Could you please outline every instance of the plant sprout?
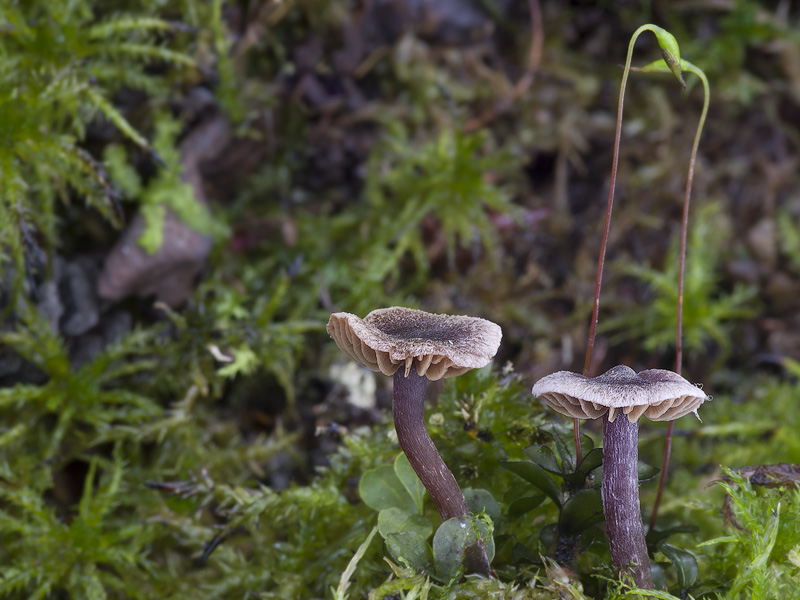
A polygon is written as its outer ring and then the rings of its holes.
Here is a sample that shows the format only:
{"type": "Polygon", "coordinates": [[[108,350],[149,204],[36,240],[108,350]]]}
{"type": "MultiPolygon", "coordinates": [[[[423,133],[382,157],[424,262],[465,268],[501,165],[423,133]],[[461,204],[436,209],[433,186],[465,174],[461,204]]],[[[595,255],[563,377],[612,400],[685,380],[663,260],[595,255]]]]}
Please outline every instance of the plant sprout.
{"type": "MultiPolygon", "coordinates": [[[[635,461],[622,469],[623,455],[636,455],[637,424],[630,414],[630,426],[626,426],[623,419],[615,426],[612,414],[604,422],[604,448],[603,503],[613,561],[619,576],[627,575],[640,587],[651,590],[653,586],[638,499],[638,484],[635,473],[635,461]],[[621,503],[626,505],[620,510],[615,510],[621,503]],[[624,489],[617,489],[624,479],[624,489]]],[[[663,60],[644,68],[649,71],[670,71],[682,86],[687,87],[681,73],[683,65],[703,79],[706,97],[690,160],[689,173],[683,205],[676,334],[677,340],[676,373],[662,372],[683,381],[679,374],[682,357],[681,340],[686,237],[690,196],[697,148],[708,105],[708,83],[702,71],[690,63],[681,60],[679,48],[674,36],[662,28],[647,24],[637,29],[630,40],[620,91],[607,209],[598,262],[592,315],[583,372],[582,381],[595,382],[590,377],[593,370],[592,360],[599,316],[599,301],[616,184],[625,90],[635,43],[643,31],[653,31],[662,51],[663,60]]],[[[624,383],[603,390],[602,395],[611,396],[610,401],[615,406],[633,389],[637,389],[643,385],[628,367],[616,367],[625,370],[623,380],[612,377],[614,383],[624,383]]],[[[572,417],[577,461],[581,459],[579,419],[576,412],[566,411],[572,417]]],[[[537,395],[548,393],[542,383],[557,375],[580,377],[575,374],[563,374],[550,375],[538,382],[532,391],[537,395]]],[[[590,403],[594,410],[586,416],[596,416],[602,403],[590,403]]],[[[668,460],[672,428],[670,427],[665,455],[668,460]]],[[[553,394],[565,397],[562,390],[554,390],[553,394]]],[[[665,476],[662,470],[661,488],[665,476]]]]}

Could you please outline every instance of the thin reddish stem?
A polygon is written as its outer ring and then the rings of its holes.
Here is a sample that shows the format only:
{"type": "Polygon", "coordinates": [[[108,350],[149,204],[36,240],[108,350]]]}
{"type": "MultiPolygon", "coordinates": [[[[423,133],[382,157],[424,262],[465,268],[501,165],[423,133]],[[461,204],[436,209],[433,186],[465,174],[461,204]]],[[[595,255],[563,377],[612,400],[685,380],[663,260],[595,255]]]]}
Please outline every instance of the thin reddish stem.
{"type": "MultiPolygon", "coordinates": [[[[704,104],[699,123],[694,139],[690,158],[682,212],[680,245],[679,250],[679,264],[676,324],[676,339],[675,372],[680,375],[682,371],[683,343],[682,333],[684,300],[686,252],[687,246],[689,213],[694,172],[701,134],[706,117],[710,100],[709,85],[707,79],[701,70],[688,63],[685,67],[699,76],[704,86],[704,104]]],[[[649,530],[654,528],[666,481],[666,476],[670,460],[672,439],[674,428],[674,421],[670,421],[665,440],[664,455],[658,488],[649,522],[649,530]]]]}
{"type": "MultiPolygon", "coordinates": [[[[606,215],[599,254],[596,276],[593,306],[583,371],[583,376],[590,377],[593,370],[592,362],[599,318],[600,297],[605,260],[609,236],[617,176],[625,89],[629,72],[633,48],[635,41],[642,29],[640,28],[633,36],[629,45],[629,49],[620,89],[611,172],[607,204],[606,215]]],[[[574,435],[577,455],[581,455],[579,423],[578,419],[574,419],[574,435]]]]}

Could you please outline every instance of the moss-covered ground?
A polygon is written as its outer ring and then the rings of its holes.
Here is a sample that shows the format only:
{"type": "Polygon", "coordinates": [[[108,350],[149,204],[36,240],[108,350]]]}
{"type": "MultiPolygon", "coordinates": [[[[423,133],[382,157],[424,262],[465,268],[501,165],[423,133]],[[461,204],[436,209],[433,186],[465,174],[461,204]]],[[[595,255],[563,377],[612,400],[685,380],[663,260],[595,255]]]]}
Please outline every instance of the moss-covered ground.
{"type": "MultiPolygon", "coordinates": [[[[659,598],[800,599],[800,195],[800,10],[789,1],[583,2],[480,0],[111,0],[0,0],[0,598],[272,598],[276,599],[615,598],[647,596],[615,581],[608,546],[592,493],[567,508],[566,500],[598,483],[590,476],[575,490],[556,475],[520,477],[529,445],[547,444],[569,464],[569,422],[529,395],[533,382],[550,372],[582,369],[609,178],[620,76],[630,34],[643,23],[656,23],[676,35],[683,57],[707,72],[713,94],[695,172],[686,274],[684,375],[714,398],[677,424],[664,498],[650,542],[659,598]],[[493,581],[419,568],[390,548],[374,502],[365,502],[359,484],[366,472],[388,474],[400,451],[391,424],[389,379],[352,365],[324,332],[330,312],[365,313],[391,304],[483,317],[501,324],[504,339],[492,366],[429,387],[428,429],[463,488],[480,501],[494,540],[493,581]]],[[[685,92],[667,76],[633,72],[628,83],[617,187],[595,355],[598,373],[622,362],[636,369],[674,368],[677,245],[688,158],[703,100],[700,82],[689,74],[685,92]]],[[[666,424],[641,422],[640,459],[660,466],[666,424]]],[[[424,496],[416,523],[422,537],[440,522],[431,500],[424,496]]],[[[660,58],[655,38],[642,35],[633,57],[638,66],[660,58]]],[[[643,519],[650,518],[658,477],[641,484],[643,519]]],[[[582,432],[600,446],[600,423],[586,422],[582,432]]]]}

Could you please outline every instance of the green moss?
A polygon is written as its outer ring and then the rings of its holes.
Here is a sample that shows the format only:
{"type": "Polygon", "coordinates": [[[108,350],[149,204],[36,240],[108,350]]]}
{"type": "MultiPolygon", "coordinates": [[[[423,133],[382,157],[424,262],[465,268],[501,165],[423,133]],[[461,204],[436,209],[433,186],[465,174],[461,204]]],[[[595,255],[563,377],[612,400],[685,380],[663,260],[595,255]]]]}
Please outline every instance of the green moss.
{"type": "MultiPolygon", "coordinates": [[[[0,389],[0,596],[4,598],[408,598],[622,598],[644,594],[612,582],[607,543],[596,523],[583,534],[570,569],[551,560],[560,509],[500,461],[527,461],[526,446],[554,444],[546,426],[563,422],[530,397],[529,382],[540,370],[574,363],[591,292],[597,196],[602,195],[608,131],[606,76],[617,77],[615,62],[575,45],[589,29],[593,49],[619,32],[616,20],[567,8],[548,8],[544,59],[527,92],[509,104],[507,93],[524,66],[528,24],[506,21],[502,45],[477,51],[440,47],[412,31],[376,49],[355,77],[333,61],[354,7],[345,2],[233,3],[167,0],[5,3],[0,9],[0,218],[2,293],[1,357],[24,365],[13,385],[0,389]],[[380,515],[359,497],[359,479],[369,470],[390,468],[399,451],[388,416],[349,407],[325,370],[337,354],[323,327],[331,310],[366,311],[392,303],[482,314],[504,321],[504,355],[514,357],[519,374],[500,364],[445,381],[425,416],[433,439],[463,487],[491,493],[497,579],[441,581],[397,563],[376,528],[380,515]],[[157,250],[165,211],[174,210],[189,226],[218,238],[206,271],[186,306],[173,310],[133,300],[113,307],[133,315],[134,329],[81,366],[69,359],[80,338],[63,339],[35,304],[49,264],[83,252],[104,253],[125,211],[141,210],[148,225],[141,243],[157,250]],[[192,125],[173,108],[202,79],[241,135],[268,146],[263,166],[209,211],[200,206],[180,177],[179,138],[192,125]],[[303,77],[336,92],[341,81],[361,92],[359,109],[314,104],[300,91],[303,77]],[[508,110],[480,132],[463,134],[463,121],[501,104],[508,110]],[[313,428],[340,432],[336,444],[314,437],[313,428]],[[295,55],[321,48],[310,66],[295,55]],[[323,166],[345,155],[332,179],[323,166]],[[269,487],[273,475],[287,478],[286,486],[269,487]],[[111,133],[86,140],[95,126],[111,133]]],[[[796,598],[800,542],[796,529],[798,498],[795,487],[754,488],[740,478],[708,487],[728,467],[799,461],[796,365],[784,359],[785,374],[741,372],[739,327],[761,310],[752,288],[722,279],[737,242],[719,226],[731,206],[718,186],[730,173],[712,164],[712,148],[704,150],[698,175],[720,205],[698,211],[689,248],[685,320],[688,355],[695,358],[716,343],[726,368],[708,374],[715,400],[701,409],[702,422],[680,421],[662,513],[664,524],[677,527],[669,543],[697,559],[698,577],[684,592],[696,598],[796,598]],[[752,534],[724,528],[720,509],[728,490],[736,517],[752,534]]],[[[765,90],[790,88],[748,67],[748,48],[796,37],[761,15],[753,2],[736,2],[716,23],[719,37],[681,40],[683,54],[707,67],[727,102],[717,115],[740,114],[765,90]]],[[[607,356],[652,363],[673,343],[676,251],[654,256],[669,244],[660,221],[640,249],[644,266],[619,266],[641,286],[641,295],[618,311],[607,356]]],[[[635,82],[628,107],[635,127],[648,127],[647,143],[622,156],[632,197],[659,185],[670,203],[678,159],[663,140],[687,135],[665,101],[637,108],[635,82]]],[[[798,233],[780,189],[774,202],[780,260],[798,270],[798,233]]],[[[650,597],[682,597],[680,578],[664,546],[654,555],[669,590],[650,597]]],[[[662,428],[642,425],[642,456],[659,463],[662,428]]],[[[439,524],[433,503],[423,494],[415,524],[425,536],[439,524]]],[[[628,279],[611,279],[606,290],[624,301],[628,279]]],[[[642,483],[643,507],[648,511],[656,485],[642,483]]],[[[564,498],[576,491],[561,488],[563,477],[546,475],[564,498]]],[[[627,6],[619,18],[640,21],[640,11],[627,6]]],[[[621,264],[629,247],[611,240],[621,264]]],[[[726,142],[721,125],[711,124],[712,134],[726,142]]]]}

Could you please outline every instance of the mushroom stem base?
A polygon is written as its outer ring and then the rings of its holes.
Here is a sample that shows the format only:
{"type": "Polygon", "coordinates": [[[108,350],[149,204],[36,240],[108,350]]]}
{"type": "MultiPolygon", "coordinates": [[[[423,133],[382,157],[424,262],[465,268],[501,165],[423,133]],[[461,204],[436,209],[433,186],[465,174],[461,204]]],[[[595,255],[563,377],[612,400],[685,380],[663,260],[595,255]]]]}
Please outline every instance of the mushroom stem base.
{"type": "Polygon", "coordinates": [[[618,577],[630,577],[639,588],[654,589],[640,508],[638,481],[638,422],[631,423],[625,414],[619,414],[613,423],[604,418],[603,425],[603,466],[601,492],[608,535],[613,563],[618,570],[618,577]]]}
{"type": "MultiPolygon", "coordinates": [[[[469,515],[469,510],[462,492],[452,473],[442,459],[427,431],[424,418],[424,399],[426,378],[417,374],[414,367],[406,377],[403,369],[398,369],[394,376],[393,399],[393,417],[399,443],[414,470],[433,500],[443,520],[469,515]]],[[[477,544],[469,547],[465,553],[465,567],[467,572],[478,573],[489,578],[491,570],[483,542],[479,540],[477,544]]]]}

